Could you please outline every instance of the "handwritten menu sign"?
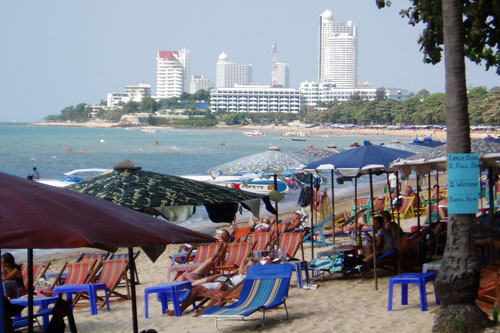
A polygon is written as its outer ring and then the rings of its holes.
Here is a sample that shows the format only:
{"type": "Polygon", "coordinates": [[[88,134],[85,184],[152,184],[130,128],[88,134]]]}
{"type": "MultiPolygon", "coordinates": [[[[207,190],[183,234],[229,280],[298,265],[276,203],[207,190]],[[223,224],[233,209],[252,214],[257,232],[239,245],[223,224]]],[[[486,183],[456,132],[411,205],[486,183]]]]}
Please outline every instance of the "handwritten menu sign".
{"type": "Polygon", "coordinates": [[[448,154],[448,200],[449,204],[448,211],[451,214],[474,214],[479,210],[480,186],[479,154],[448,154]]]}

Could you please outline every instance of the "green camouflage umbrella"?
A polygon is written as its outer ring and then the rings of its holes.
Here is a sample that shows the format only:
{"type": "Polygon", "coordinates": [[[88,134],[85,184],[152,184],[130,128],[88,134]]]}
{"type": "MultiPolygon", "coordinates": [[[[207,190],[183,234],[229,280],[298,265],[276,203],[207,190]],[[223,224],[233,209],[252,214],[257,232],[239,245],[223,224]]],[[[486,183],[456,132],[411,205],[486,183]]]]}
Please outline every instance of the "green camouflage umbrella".
{"type": "Polygon", "coordinates": [[[69,189],[109,201],[142,212],[153,215],[162,215],[170,221],[183,221],[190,217],[195,211],[195,206],[205,205],[209,214],[210,219],[215,222],[232,222],[238,203],[242,203],[245,208],[249,208],[257,216],[254,207],[259,207],[261,198],[270,207],[269,197],[266,196],[179,177],[171,175],[157,173],[142,170],[131,162],[127,160],[115,165],[113,172],[99,176],[71,185],[69,189]]]}

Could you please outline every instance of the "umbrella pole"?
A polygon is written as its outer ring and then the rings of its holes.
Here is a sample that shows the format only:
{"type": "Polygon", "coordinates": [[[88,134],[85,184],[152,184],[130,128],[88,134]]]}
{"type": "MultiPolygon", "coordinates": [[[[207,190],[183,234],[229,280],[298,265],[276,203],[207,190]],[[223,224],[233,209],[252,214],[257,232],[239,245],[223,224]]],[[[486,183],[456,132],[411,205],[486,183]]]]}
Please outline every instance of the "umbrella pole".
{"type": "Polygon", "coordinates": [[[354,186],[355,184],[354,195],[354,214],[355,218],[354,222],[355,226],[355,232],[354,230],[355,236],[355,242],[356,246],[355,247],[357,251],[358,255],[360,249],[358,247],[357,237],[358,231],[357,222],[358,218],[357,199],[357,177],[355,177],[354,186]]]}
{"type": "Polygon", "coordinates": [[[420,193],[419,180],[419,176],[417,172],[416,177],[416,188],[417,210],[417,230],[420,231],[420,207],[422,204],[420,198],[420,193]]]}
{"type": "Polygon", "coordinates": [[[495,255],[493,237],[494,223],[495,205],[493,192],[494,188],[494,183],[493,168],[490,166],[488,169],[488,174],[489,200],[489,204],[490,226],[490,263],[494,265],[495,259],[494,257],[495,255]]]}
{"type": "MultiPolygon", "coordinates": [[[[280,248],[280,238],[278,225],[279,223],[279,222],[278,203],[276,200],[275,204],[275,208],[276,228],[277,238],[276,242],[277,246],[277,254],[280,248]]],[[[274,184],[274,188],[276,192],[278,189],[277,176],[275,172],[273,176],[274,184]]],[[[286,260],[286,254],[285,257],[285,262],[286,260]]]]}
{"type": "MultiPolygon", "coordinates": [[[[398,276],[401,272],[401,260],[400,241],[400,216],[399,205],[398,206],[398,214],[397,221],[398,225],[397,236],[398,258],[398,276]]],[[[397,203],[399,204],[399,193],[400,195],[399,188],[399,175],[397,170],[396,173],[396,189],[397,203]]]]}
{"type": "MultiPolygon", "coordinates": [[[[4,304],[3,299],[4,295],[3,284],[4,283],[0,284],[0,295],[2,299],[2,300],[0,303],[0,315],[2,319],[1,321],[0,319],[0,332],[4,332],[4,322],[3,318],[5,318],[4,316],[4,312],[5,310],[3,306],[4,304]]],[[[3,271],[1,265],[1,261],[0,264],[0,271],[3,271]]],[[[0,258],[1,256],[1,246],[0,248],[0,258]]]]}
{"type": "Polygon", "coordinates": [[[331,183],[332,205],[332,228],[333,242],[334,247],[335,245],[335,213],[334,194],[334,171],[332,168],[331,173],[331,183]]]}
{"type": "Polygon", "coordinates": [[[388,200],[389,200],[388,204],[390,204],[391,210],[391,219],[394,219],[394,207],[391,194],[391,190],[389,177],[389,173],[386,173],[388,193],[388,200]]]}
{"type": "Polygon", "coordinates": [[[28,332],[31,333],[33,332],[33,296],[34,292],[33,287],[33,249],[29,248],[28,250],[27,248],[27,254],[28,276],[28,287],[27,285],[28,291],[28,332]]]}
{"type": "MultiPolygon", "coordinates": [[[[373,237],[372,241],[373,247],[373,252],[374,258],[373,256],[374,270],[375,290],[378,290],[377,268],[377,264],[376,259],[377,261],[376,248],[376,236],[374,224],[373,225],[373,237]]],[[[370,188],[370,194],[372,197],[373,193],[373,186],[372,175],[372,171],[371,168],[369,172],[370,188]]],[[[374,208],[372,203],[372,213],[374,216],[374,208]]]]}
{"type": "Polygon", "coordinates": [[[136,291],[136,287],[134,274],[135,270],[135,261],[134,257],[133,248],[129,246],[128,250],[129,262],[129,267],[131,294],[132,315],[133,325],[133,331],[134,333],[138,333],[138,319],[137,314],[136,291]]]}
{"type": "Polygon", "coordinates": [[[436,170],[436,181],[437,189],[438,191],[436,201],[437,199],[436,205],[437,213],[437,220],[438,224],[440,222],[439,205],[440,190],[439,185],[439,172],[440,171],[436,170]]]}
{"type": "Polygon", "coordinates": [[[310,205],[311,209],[310,226],[312,235],[311,240],[311,260],[314,259],[314,226],[313,222],[314,214],[314,207],[315,197],[313,183],[313,176],[311,173],[310,184],[312,192],[312,199],[310,205]]]}

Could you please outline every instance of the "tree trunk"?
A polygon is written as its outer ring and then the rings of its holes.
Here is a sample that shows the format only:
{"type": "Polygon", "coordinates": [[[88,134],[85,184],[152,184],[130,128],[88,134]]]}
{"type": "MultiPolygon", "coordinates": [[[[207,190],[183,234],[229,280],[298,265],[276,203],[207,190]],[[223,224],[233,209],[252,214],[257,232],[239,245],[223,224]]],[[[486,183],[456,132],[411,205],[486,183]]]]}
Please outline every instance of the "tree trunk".
{"type": "MultiPolygon", "coordinates": [[[[491,325],[491,321],[475,304],[479,285],[480,269],[476,255],[473,234],[473,214],[450,214],[447,232],[447,240],[442,265],[437,277],[436,284],[438,294],[442,303],[442,308],[435,318],[433,332],[481,332],[487,327],[491,325]]],[[[464,52],[464,29],[462,15],[463,0],[442,0],[443,18],[443,29],[445,49],[446,93],[447,153],[470,153],[470,129],[468,115],[464,52]]]]}

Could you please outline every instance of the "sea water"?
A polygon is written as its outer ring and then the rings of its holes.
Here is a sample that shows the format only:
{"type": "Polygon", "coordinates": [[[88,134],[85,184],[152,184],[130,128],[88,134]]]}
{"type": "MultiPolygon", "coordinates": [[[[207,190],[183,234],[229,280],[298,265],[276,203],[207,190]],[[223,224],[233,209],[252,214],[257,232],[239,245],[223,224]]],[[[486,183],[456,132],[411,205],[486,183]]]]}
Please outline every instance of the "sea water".
{"type": "MultiPolygon", "coordinates": [[[[293,152],[305,148],[309,145],[325,149],[330,145],[336,145],[340,148],[346,148],[355,141],[362,144],[364,140],[369,140],[374,144],[387,143],[393,138],[374,136],[318,134],[312,137],[306,137],[306,141],[295,141],[279,132],[273,131],[264,132],[264,136],[245,136],[240,129],[162,129],[144,131],[139,128],[128,129],[120,128],[102,128],[0,125],[0,171],[25,178],[31,173],[33,166],[37,167],[41,178],[52,179],[61,179],[64,173],[75,169],[92,168],[112,169],[114,164],[126,158],[145,170],[176,175],[207,175],[208,170],[221,164],[249,155],[266,151],[271,146],[278,146],[283,152],[293,152]]],[[[206,212],[201,206],[193,217],[181,224],[186,227],[193,228],[217,225],[208,220],[206,212]]],[[[288,210],[296,205],[299,191],[291,191],[280,205],[280,211],[288,210]]],[[[335,183],[335,196],[339,198],[353,193],[353,182],[347,182],[341,185],[335,183]]],[[[367,187],[368,177],[360,177],[360,187],[367,187]]],[[[239,215],[239,220],[248,220],[250,214],[239,215]]],[[[380,178],[375,181],[383,182],[386,178],[380,178]]],[[[325,178],[329,179],[329,174],[325,174],[325,178]]]]}

